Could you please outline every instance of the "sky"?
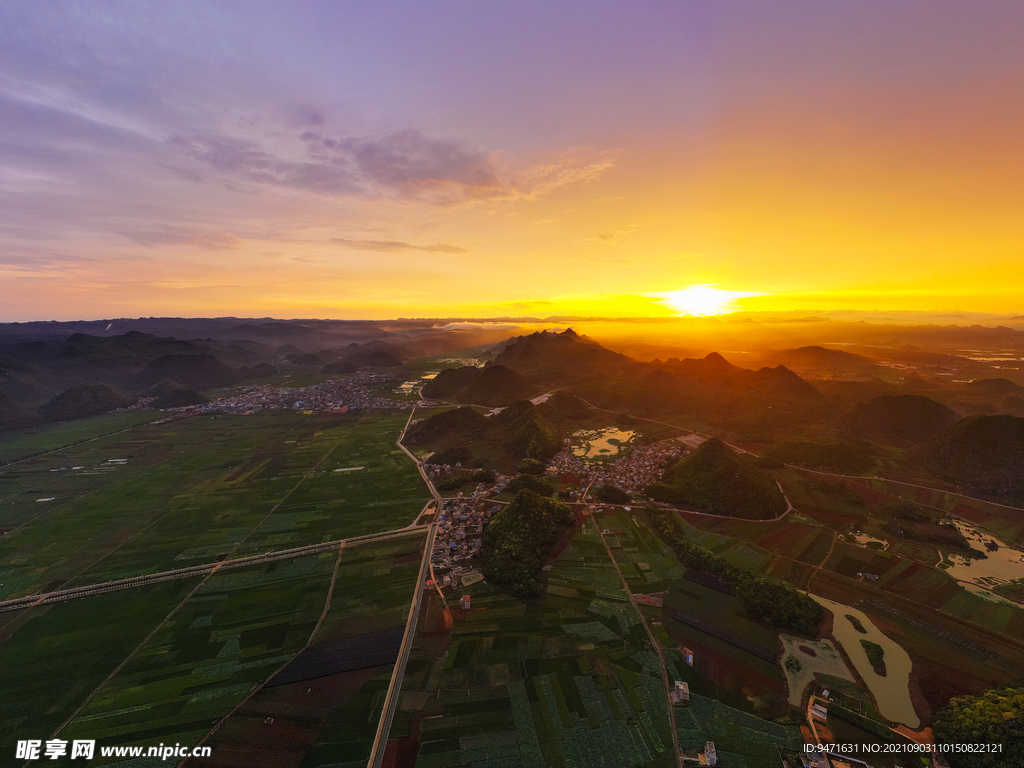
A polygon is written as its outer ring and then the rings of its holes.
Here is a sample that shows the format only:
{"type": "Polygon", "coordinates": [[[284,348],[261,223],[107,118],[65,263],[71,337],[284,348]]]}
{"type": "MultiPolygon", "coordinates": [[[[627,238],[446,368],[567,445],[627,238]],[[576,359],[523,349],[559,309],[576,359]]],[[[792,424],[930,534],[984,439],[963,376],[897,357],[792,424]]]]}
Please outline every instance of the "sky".
{"type": "Polygon", "coordinates": [[[0,6],[0,321],[166,316],[350,318],[554,316],[670,316],[682,310],[667,297],[691,286],[712,286],[734,297],[731,307],[748,311],[955,311],[1024,315],[1024,2],[1006,1],[744,0],[605,2],[516,1],[74,2],[5,0],[0,6]]]}

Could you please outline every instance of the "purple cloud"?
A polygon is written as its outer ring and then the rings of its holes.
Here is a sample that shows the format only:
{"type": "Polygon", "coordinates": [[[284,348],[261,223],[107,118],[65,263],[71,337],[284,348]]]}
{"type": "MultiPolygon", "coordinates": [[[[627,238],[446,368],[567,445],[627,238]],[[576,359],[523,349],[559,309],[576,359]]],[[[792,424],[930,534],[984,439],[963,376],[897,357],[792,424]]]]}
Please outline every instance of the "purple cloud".
{"type": "Polygon", "coordinates": [[[395,253],[406,251],[418,251],[436,253],[459,254],[468,253],[466,249],[446,244],[416,245],[400,241],[383,241],[340,238],[332,238],[329,242],[357,250],[395,253]]]}
{"type": "Polygon", "coordinates": [[[278,157],[251,141],[216,135],[198,136],[174,136],[167,140],[167,146],[200,164],[250,182],[296,188],[328,195],[362,195],[403,197],[441,203],[453,203],[461,200],[505,195],[507,191],[497,175],[492,154],[470,148],[458,141],[429,138],[412,129],[377,137],[326,138],[317,132],[307,131],[298,136],[306,145],[308,162],[298,162],[278,157]]]}

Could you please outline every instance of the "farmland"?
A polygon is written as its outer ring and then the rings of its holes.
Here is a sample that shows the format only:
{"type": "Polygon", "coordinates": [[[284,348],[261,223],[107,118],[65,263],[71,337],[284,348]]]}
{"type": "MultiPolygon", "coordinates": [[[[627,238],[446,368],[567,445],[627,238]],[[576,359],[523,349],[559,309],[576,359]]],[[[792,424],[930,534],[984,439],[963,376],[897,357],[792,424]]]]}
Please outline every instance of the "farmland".
{"type": "Polygon", "coordinates": [[[400,713],[390,736],[398,753],[412,753],[417,766],[453,766],[486,761],[490,765],[674,765],[661,669],[634,607],[629,603],[592,522],[587,522],[551,567],[547,594],[541,604],[525,604],[496,592],[481,581],[466,590],[473,600],[471,610],[451,609],[454,620],[448,628],[442,607],[432,594],[430,609],[422,613],[418,636],[407,670],[400,713]]]}
{"type": "MultiPolygon", "coordinates": [[[[0,684],[21,693],[0,710],[6,738],[49,738],[59,727],[61,738],[95,738],[101,743],[195,743],[254,690],[260,691],[247,705],[273,709],[282,729],[301,721],[306,728],[289,758],[314,764],[328,754],[349,754],[365,763],[394,661],[377,635],[403,631],[420,564],[425,532],[412,530],[399,536],[170,581],[0,614],[0,684]],[[260,688],[308,645],[338,668],[312,686],[299,682],[260,688]],[[315,703],[318,713],[311,728],[306,707],[315,703]]],[[[430,496],[413,463],[393,444],[409,415],[385,411],[316,416],[268,410],[252,416],[196,416],[166,420],[96,419],[73,435],[77,443],[53,449],[43,433],[7,443],[34,455],[0,469],[0,591],[6,597],[163,571],[402,528],[414,521],[430,496]]],[[[243,706],[211,740],[231,765],[231,748],[254,735],[243,706]]]]}
{"type": "Polygon", "coordinates": [[[91,699],[61,733],[63,738],[90,738],[113,743],[140,742],[197,743],[215,722],[304,647],[323,611],[337,555],[332,552],[217,574],[206,580],[164,624],[91,699]]]}
{"type": "Polygon", "coordinates": [[[0,464],[5,464],[52,451],[81,442],[135,427],[155,420],[153,412],[145,409],[127,412],[103,415],[82,419],[66,424],[51,424],[20,432],[0,432],[0,464]]]}
{"type": "MultiPolygon", "coordinates": [[[[215,750],[210,758],[199,761],[206,766],[252,764],[256,756],[270,756],[284,764],[319,765],[323,763],[365,765],[381,710],[381,698],[393,671],[393,660],[380,659],[365,651],[338,660],[334,666],[311,670],[317,678],[263,687],[220,725],[207,743],[215,750]]],[[[379,637],[383,631],[403,630],[414,591],[424,542],[423,534],[343,548],[330,603],[318,632],[310,643],[310,650],[337,648],[340,642],[379,637]]]]}
{"type": "Polygon", "coordinates": [[[85,699],[200,582],[193,578],[58,604],[38,607],[15,613],[0,614],[0,691],[18,691],[18,696],[3,696],[0,702],[0,754],[12,755],[16,738],[48,738],[58,726],[70,717],[85,699]]]}
{"type": "MultiPolygon", "coordinates": [[[[33,691],[33,707],[8,705],[2,715],[6,733],[50,735],[63,721],[75,716],[60,733],[62,738],[95,738],[101,743],[195,743],[256,688],[279,671],[309,642],[312,650],[351,638],[404,628],[408,606],[415,589],[425,534],[421,533],[329,552],[216,574],[205,581],[171,582],[126,595],[108,595],[34,609],[21,615],[5,630],[14,636],[0,647],[6,684],[33,691]],[[33,676],[76,681],[72,690],[28,685],[33,676]],[[99,638],[116,637],[115,643],[97,642],[99,638]]],[[[390,679],[391,665],[345,658],[330,668],[312,670],[317,680],[264,688],[218,731],[209,743],[217,749],[213,757],[229,765],[241,746],[267,734],[263,721],[268,715],[278,723],[277,730],[299,727],[306,739],[291,747],[298,760],[312,747],[310,762],[318,754],[350,754],[365,762],[380,709],[378,691],[390,679]]]]}
{"type": "Polygon", "coordinates": [[[247,417],[193,417],[159,425],[150,424],[0,469],[0,529],[9,531],[0,541],[0,592],[5,597],[212,562],[224,558],[333,540],[405,526],[413,521],[429,496],[415,468],[393,444],[407,417],[399,413],[314,417],[271,411],[247,417]],[[335,473],[333,469],[362,466],[359,471],[335,473]]]}
{"type": "MultiPolygon", "coordinates": [[[[364,766],[371,751],[417,585],[426,531],[409,528],[431,497],[414,464],[394,443],[409,414],[385,410],[316,415],[270,410],[247,416],[209,414],[143,423],[97,419],[68,445],[43,432],[6,443],[23,460],[0,468],[0,598],[279,552],[275,559],[67,602],[0,613],[0,685],[25,692],[28,706],[0,706],[6,738],[94,738],[105,744],[204,743],[214,749],[209,765],[364,766]],[[390,531],[387,539],[342,544],[343,539],[390,531]],[[41,680],[75,680],[67,690],[37,684],[41,680]],[[330,549],[312,554],[292,549],[327,542],[330,549]]],[[[788,636],[753,618],[723,582],[680,565],[642,511],[602,506],[555,549],[542,578],[544,595],[524,603],[473,579],[445,602],[435,590],[426,591],[384,756],[387,766],[673,766],[673,723],[684,753],[692,755],[708,741],[716,741],[723,764],[761,768],[778,763],[777,747],[799,748],[798,710],[813,679],[839,682],[846,701],[883,733],[891,713],[864,687],[883,689],[835,629],[825,626],[816,640],[788,636]],[[690,706],[669,709],[659,651],[671,680],[689,683],[690,706]],[[471,608],[457,608],[459,594],[470,595],[471,608]],[[784,667],[787,657],[801,660],[801,670],[784,667]]],[[[684,536],[736,567],[780,578],[858,613],[885,649],[904,709],[926,721],[948,696],[1010,681],[1024,659],[1024,611],[958,584],[941,566],[948,553],[934,545],[888,537],[870,508],[895,490],[852,480],[842,481],[865,500],[787,467],[776,472],[799,511],[764,523],[681,513],[684,536]],[[952,671],[943,660],[954,647],[963,658],[952,671]],[[895,676],[901,646],[909,659],[895,676]]],[[[979,502],[975,516],[987,514],[1013,536],[1008,513],[979,502]]]]}

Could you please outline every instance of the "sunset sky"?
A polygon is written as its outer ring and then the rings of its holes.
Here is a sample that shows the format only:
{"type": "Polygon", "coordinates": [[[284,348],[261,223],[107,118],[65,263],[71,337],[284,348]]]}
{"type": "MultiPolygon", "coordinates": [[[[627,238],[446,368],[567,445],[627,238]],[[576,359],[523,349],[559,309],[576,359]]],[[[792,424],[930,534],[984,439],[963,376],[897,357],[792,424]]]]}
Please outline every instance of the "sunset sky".
{"type": "Polygon", "coordinates": [[[6,2],[0,5],[0,321],[158,316],[255,316],[336,318],[673,315],[681,310],[664,296],[697,284],[735,293],[735,306],[748,310],[947,309],[1024,315],[1024,2],[905,1],[517,2],[6,2]]]}

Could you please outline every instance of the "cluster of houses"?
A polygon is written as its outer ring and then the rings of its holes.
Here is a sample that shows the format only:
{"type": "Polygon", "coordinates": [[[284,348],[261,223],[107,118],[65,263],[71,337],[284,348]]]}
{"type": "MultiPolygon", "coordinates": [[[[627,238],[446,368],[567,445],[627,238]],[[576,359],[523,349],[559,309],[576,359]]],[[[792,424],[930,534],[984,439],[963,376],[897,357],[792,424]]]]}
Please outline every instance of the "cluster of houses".
{"type": "Polygon", "coordinates": [[[499,506],[479,498],[461,497],[445,501],[437,517],[437,527],[431,559],[432,570],[438,587],[450,587],[455,588],[464,583],[464,577],[469,578],[478,573],[477,568],[469,563],[481,554],[482,543],[481,539],[487,522],[500,510],[499,506]]]}
{"type": "Polygon", "coordinates": [[[382,397],[371,389],[371,385],[380,383],[380,375],[358,372],[344,379],[335,379],[304,387],[249,386],[234,395],[223,397],[201,406],[190,406],[189,410],[228,412],[248,415],[266,409],[293,409],[309,413],[322,412],[344,413],[351,409],[388,408],[410,408],[417,404],[382,397]]]}
{"type": "Polygon", "coordinates": [[[547,474],[554,477],[570,478],[584,488],[591,484],[595,487],[606,484],[614,485],[629,493],[642,493],[647,486],[661,479],[665,467],[682,454],[683,448],[677,440],[667,440],[647,445],[635,445],[628,454],[610,463],[605,462],[589,464],[575,454],[571,441],[567,440],[564,448],[552,458],[547,469],[547,474]]]}

